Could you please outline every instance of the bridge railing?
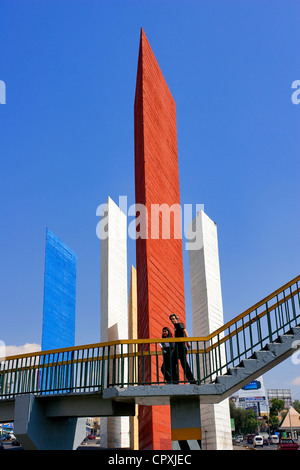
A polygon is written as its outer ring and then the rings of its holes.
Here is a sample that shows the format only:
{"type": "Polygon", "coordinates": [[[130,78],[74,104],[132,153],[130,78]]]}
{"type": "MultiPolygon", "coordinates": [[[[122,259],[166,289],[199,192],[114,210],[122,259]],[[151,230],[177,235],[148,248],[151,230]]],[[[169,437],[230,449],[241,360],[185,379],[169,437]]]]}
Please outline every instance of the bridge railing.
{"type": "Polygon", "coordinates": [[[300,276],[298,276],[256,304],[239,315],[205,338],[203,338],[201,356],[196,355],[198,371],[202,381],[213,381],[216,375],[221,375],[226,372],[229,367],[234,367],[240,364],[242,360],[251,357],[255,351],[263,349],[267,343],[271,343],[277,339],[279,335],[286,334],[294,327],[300,325],[300,292],[299,288],[300,276]]]}
{"type": "Polygon", "coordinates": [[[116,385],[123,387],[133,385],[148,385],[170,383],[182,383],[196,381],[200,384],[214,381],[216,376],[224,374],[230,367],[236,366],[244,359],[250,357],[256,351],[265,347],[266,343],[272,342],[281,334],[287,333],[292,327],[300,325],[300,275],[264,299],[232,320],[207,337],[187,338],[123,340],[26,354],[4,358],[0,358],[0,398],[10,398],[20,394],[32,393],[37,394],[53,394],[91,392],[100,392],[105,388],[116,385]],[[175,351],[163,354],[162,345],[171,341],[175,351]],[[191,347],[186,349],[187,340],[191,347]],[[165,375],[169,370],[169,376],[165,375]]]}

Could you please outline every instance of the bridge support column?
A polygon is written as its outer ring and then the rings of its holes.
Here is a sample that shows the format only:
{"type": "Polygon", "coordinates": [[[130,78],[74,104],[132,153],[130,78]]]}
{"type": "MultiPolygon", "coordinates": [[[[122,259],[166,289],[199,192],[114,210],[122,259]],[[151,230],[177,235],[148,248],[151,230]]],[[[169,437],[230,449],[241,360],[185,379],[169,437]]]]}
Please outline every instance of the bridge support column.
{"type": "Polygon", "coordinates": [[[14,433],[22,445],[26,450],[75,450],[85,437],[86,433],[85,429],[86,423],[85,418],[47,418],[45,405],[39,401],[32,395],[21,395],[16,397],[15,402],[14,429],[14,433]]]}
{"type": "Polygon", "coordinates": [[[201,430],[200,402],[199,397],[180,398],[178,397],[170,397],[171,423],[172,450],[201,450],[201,439],[202,441],[201,430]]]}

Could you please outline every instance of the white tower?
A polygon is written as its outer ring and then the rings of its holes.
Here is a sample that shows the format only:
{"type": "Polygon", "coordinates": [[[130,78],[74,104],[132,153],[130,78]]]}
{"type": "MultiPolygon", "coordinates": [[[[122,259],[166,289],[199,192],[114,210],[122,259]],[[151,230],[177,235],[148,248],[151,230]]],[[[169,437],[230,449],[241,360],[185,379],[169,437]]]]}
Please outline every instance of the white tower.
{"type": "MultiPolygon", "coordinates": [[[[101,329],[101,342],[111,341],[128,338],[128,311],[127,288],[127,217],[114,202],[111,198],[108,198],[101,220],[101,329]]],[[[101,418],[100,427],[101,447],[110,448],[129,448],[130,444],[129,439],[129,417],[109,417],[107,418],[101,418]]],[[[127,372],[124,370],[124,377],[127,377],[127,372]]]]}
{"type": "MultiPolygon", "coordinates": [[[[189,227],[189,241],[195,235],[194,242],[190,244],[189,257],[193,330],[193,336],[206,336],[224,325],[223,316],[223,309],[220,276],[217,229],[216,225],[201,209],[195,217],[189,227]]],[[[230,420],[229,401],[227,399],[217,404],[200,404],[201,416],[202,440],[202,447],[206,450],[232,450],[232,445],[231,424],[230,420]]]]}

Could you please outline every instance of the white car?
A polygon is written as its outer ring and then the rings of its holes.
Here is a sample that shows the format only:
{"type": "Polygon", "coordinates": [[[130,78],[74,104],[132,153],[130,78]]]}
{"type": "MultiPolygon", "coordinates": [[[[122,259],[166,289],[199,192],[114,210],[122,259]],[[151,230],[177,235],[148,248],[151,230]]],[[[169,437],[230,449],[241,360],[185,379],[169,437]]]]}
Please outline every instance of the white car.
{"type": "Polygon", "coordinates": [[[279,442],[279,437],[276,435],[271,435],[270,438],[270,443],[273,444],[278,444],[279,442]]]}
{"type": "Polygon", "coordinates": [[[259,435],[256,435],[253,440],[254,447],[259,446],[263,446],[263,437],[259,435]]]}

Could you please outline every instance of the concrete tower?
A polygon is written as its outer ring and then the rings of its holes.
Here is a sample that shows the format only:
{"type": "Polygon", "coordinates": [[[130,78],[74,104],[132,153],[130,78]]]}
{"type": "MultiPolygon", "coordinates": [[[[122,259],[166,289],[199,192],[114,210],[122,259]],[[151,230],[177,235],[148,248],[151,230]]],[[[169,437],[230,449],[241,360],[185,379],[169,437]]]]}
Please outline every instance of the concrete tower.
{"type": "MultiPolygon", "coordinates": [[[[189,227],[189,237],[192,238],[192,232],[195,236],[195,249],[189,250],[190,283],[191,291],[193,331],[193,336],[197,337],[206,336],[224,325],[223,316],[223,310],[220,275],[217,229],[216,225],[202,210],[199,211],[189,227]]],[[[232,448],[232,443],[229,406],[228,398],[218,404],[210,404],[200,405],[201,415],[202,439],[203,449],[212,450],[226,450],[232,448]]],[[[222,355],[225,364],[225,351],[223,348],[222,355]]]]}
{"type": "MultiPolygon", "coordinates": [[[[44,274],[44,291],[42,337],[42,351],[75,346],[76,287],[77,254],[47,228],[46,233],[45,265],[44,274]]],[[[33,402],[33,396],[24,397],[29,399],[28,416],[22,419],[22,425],[26,424],[24,434],[19,427],[20,423],[15,423],[15,431],[27,449],[42,448],[46,449],[52,446],[66,449],[71,448],[76,449],[85,436],[86,428],[86,418],[72,418],[59,422],[49,423],[49,437],[45,440],[37,428],[36,406],[33,402]],[[65,443],[62,439],[58,430],[64,425],[68,437],[65,443]],[[35,416],[33,422],[26,423],[26,419],[30,420],[30,414],[35,416]]],[[[44,370],[40,377],[41,384],[46,391],[51,385],[49,368],[44,370]]],[[[60,360],[64,359],[64,353],[60,353],[60,360]]],[[[69,378],[69,385],[72,386],[71,378],[69,378]]]]}
{"type": "MultiPolygon", "coordinates": [[[[170,326],[169,316],[171,312],[177,313],[181,321],[185,322],[185,304],[180,213],[178,218],[180,202],[177,143],[176,114],[175,103],[143,30],[141,30],[134,111],[135,149],[135,196],[137,205],[141,204],[146,211],[141,210],[139,219],[140,225],[137,229],[136,252],[137,276],[138,338],[161,338],[163,326],[170,326]],[[170,223],[174,214],[174,222],[170,223]]],[[[139,412],[139,439],[140,449],[171,449],[170,412],[167,406],[147,407],[141,406],[139,412]]]]}
{"type": "Polygon", "coordinates": [[[76,281],[77,255],[70,248],[47,228],[46,233],[45,267],[44,276],[44,292],[43,315],[42,340],[42,350],[46,350],[75,346],[75,320],[76,298],[76,281]]]}
{"type": "MultiPolygon", "coordinates": [[[[108,198],[101,221],[101,321],[101,342],[111,341],[128,338],[128,320],[127,287],[127,217],[114,202],[111,198],[108,198]]],[[[101,446],[109,448],[129,448],[129,417],[110,417],[108,418],[101,418],[100,428],[101,446]]]]}

